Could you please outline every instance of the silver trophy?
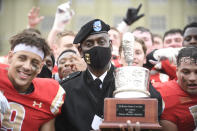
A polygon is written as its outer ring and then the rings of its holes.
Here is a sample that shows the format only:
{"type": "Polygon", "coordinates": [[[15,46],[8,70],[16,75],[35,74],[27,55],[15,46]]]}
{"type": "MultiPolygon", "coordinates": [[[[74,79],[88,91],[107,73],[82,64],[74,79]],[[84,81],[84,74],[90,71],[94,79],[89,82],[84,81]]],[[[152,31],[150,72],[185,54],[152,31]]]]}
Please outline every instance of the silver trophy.
{"type": "Polygon", "coordinates": [[[133,52],[134,44],[134,37],[132,33],[128,32],[123,35],[123,38],[122,43],[124,55],[125,57],[125,61],[127,62],[128,66],[121,67],[116,69],[115,76],[115,85],[116,89],[113,93],[114,97],[117,98],[140,98],[149,97],[150,95],[149,90],[148,92],[149,82],[149,70],[145,68],[142,67],[132,66],[134,51],[133,52]]]}
{"type": "Polygon", "coordinates": [[[129,125],[130,129],[140,130],[141,129],[161,129],[161,127],[158,122],[158,117],[157,113],[158,111],[157,104],[157,100],[155,99],[148,98],[150,95],[148,87],[149,87],[149,70],[146,70],[148,69],[142,67],[132,66],[134,53],[134,36],[130,33],[126,33],[123,37],[123,49],[125,57],[125,61],[127,62],[128,66],[121,67],[116,69],[115,74],[115,85],[116,89],[113,93],[114,98],[105,98],[104,103],[104,120],[102,124],[100,126],[101,131],[109,130],[114,129],[120,129],[121,125],[125,130],[129,130],[128,125],[128,121],[130,121],[129,125]]]}
{"type": "Polygon", "coordinates": [[[126,63],[127,61],[128,66],[131,66],[133,61],[133,54],[134,56],[133,50],[134,46],[133,48],[134,44],[134,40],[135,42],[133,34],[129,32],[126,32],[123,36],[122,42],[122,46],[125,58],[126,63]]]}

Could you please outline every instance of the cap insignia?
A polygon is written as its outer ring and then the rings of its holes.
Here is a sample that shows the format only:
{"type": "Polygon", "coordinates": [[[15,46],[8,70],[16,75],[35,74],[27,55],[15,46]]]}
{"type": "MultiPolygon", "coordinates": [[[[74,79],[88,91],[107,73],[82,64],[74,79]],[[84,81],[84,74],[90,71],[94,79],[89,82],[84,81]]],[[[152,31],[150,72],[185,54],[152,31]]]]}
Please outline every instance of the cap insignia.
{"type": "Polygon", "coordinates": [[[87,63],[87,64],[91,64],[90,59],[90,54],[86,53],[85,54],[85,59],[87,63]]]}
{"type": "Polygon", "coordinates": [[[93,30],[97,32],[100,31],[101,31],[102,27],[101,25],[101,21],[95,21],[93,24],[93,30]]]}

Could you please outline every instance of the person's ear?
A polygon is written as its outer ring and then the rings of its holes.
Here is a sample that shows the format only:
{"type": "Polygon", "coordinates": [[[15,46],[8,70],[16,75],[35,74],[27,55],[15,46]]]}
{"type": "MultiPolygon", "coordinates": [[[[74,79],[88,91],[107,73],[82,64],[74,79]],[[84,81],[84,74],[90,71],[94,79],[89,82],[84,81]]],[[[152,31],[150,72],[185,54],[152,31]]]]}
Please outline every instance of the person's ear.
{"type": "Polygon", "coordinates": [[[9,51],[8,56],[8,64],[11,64],[12,63],[13,55],[14,55],[13,51],[9,51]]]}

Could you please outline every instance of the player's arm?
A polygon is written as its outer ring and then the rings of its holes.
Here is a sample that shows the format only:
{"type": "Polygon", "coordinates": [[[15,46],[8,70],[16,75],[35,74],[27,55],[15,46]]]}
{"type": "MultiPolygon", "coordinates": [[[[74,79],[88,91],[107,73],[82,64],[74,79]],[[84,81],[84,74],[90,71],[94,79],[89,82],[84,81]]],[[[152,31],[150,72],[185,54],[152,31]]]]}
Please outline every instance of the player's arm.
{"type": "Polygon", "coordinates": [[[47,122],[41,126],[40,131],[55,131],[55,118],[47,122]]]}
{"type": "Polygon", "coordinates": [[[174,123],[170,121],[166,120],[161,120],[160,123],[162,127],[162,131],[178,131],[177,125],[174,123]]]}
{"type": "Polygon", "coordinates": [[[47,40],[49,44],[52,49],[57,48],[55,44],[56,35],[60,32],[62,32],[64,30],[65,26],[71,19],[74,14],[74,12],[71,8],[71,1],[69,1],[67,2],[62,4],[57,7],[57,12],[56,10],[55,18],[52,29],[51,30],[49,33],[47,40]]]}

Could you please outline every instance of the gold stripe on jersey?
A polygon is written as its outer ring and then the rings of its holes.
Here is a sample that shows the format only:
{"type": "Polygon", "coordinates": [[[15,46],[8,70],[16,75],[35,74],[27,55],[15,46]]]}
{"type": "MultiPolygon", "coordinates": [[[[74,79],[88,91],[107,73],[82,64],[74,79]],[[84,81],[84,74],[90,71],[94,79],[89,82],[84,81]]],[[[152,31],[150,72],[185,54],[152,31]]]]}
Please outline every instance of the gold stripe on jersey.
{"type": "Polygon", "coordinates": [[[59,85],[59,88],[57,94],[52,102],[50,109],[53,114],[55,115],[59,113],[61,111],[59,111],[64,101],[64,98],[63,100],[65,92],[63,88],[59,85]]]}

